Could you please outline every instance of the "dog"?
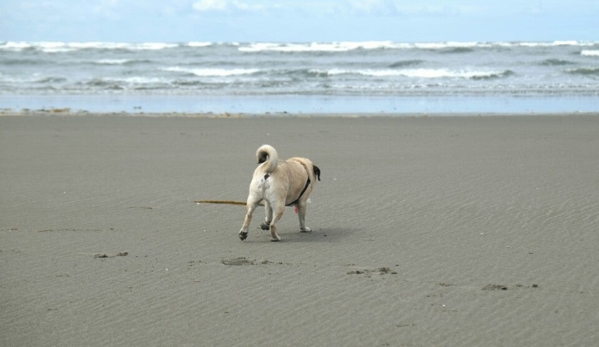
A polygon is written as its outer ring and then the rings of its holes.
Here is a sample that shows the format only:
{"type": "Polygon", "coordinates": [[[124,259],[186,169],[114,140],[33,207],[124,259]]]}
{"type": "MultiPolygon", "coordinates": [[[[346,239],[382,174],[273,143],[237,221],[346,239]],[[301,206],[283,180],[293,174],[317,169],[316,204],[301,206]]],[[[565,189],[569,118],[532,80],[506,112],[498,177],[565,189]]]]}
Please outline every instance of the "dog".
{"type": "Polygon", "coordinates": [[[307,158],[295,157],[279,162],[278,154],[274,147],[265,144],[258,148],[256,155],[259,166],[255,169],[249,188],[249,193],[246,205],[246,213],[242,228],[239,232],[239,238],[244,241],[248,235],[248,228],[255,208],[263,201],[266,214],[265,222],[260,225],[263,230],[270,230],[271,236],[271,241],[276,242],[282,240],[277,233],[276,224],[282,216],[286,206],[296,206],[298,215],[301,232],[308,232],[312,230],[305,225],[305,218],[308,198],[314,187],[317,177],[320,182],[320,169],[307,158]]]}

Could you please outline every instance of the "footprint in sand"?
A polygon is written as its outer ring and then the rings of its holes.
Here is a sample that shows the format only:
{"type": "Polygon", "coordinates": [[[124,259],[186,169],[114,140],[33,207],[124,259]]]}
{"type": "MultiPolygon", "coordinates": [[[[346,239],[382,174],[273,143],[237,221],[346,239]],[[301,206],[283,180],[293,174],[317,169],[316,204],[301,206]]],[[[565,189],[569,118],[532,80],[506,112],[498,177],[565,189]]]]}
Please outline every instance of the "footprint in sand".
{"type": "Polygon", "coordinates": [[[397,274],[397,272],[387,267],[382,267],[378,268],[363,268],[354,270],[347,272],[347,274],[351,275],[358,274],[356,275],[364,274],[368,275],[375,274],[383,275],[388,274],[397,274]]]}
{"type": "MultiPolygon", "coordinates": [[[[274,264],[276,263],[274,263],[267,260],[260,260],[262,261],[254,260],[248,260],[248,259],[244,257],[240,257],[238,258],[228,259],[224,259],[220,262],[225,265],[231,266],[252,265],[259,265],[274,264]]],[[[276,264],[283,264],[282,262],[281,262],[277,263],[276,264]]]]}

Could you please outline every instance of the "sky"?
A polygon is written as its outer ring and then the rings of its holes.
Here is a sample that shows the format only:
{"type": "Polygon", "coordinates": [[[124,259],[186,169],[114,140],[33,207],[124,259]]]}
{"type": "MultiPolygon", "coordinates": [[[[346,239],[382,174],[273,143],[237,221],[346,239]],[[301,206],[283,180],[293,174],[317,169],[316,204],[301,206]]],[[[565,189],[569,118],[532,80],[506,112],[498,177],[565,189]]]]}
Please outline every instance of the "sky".
{"type": "Polygon", "coordinates": [[[59,41],[82,42],[93,41],[116,42],[301,42],[368,41],[424,42],[459,41],[557,41],[567,40],[599,41],[599,1],[593,0],[381,0],[115,0],[0,0],[0,41],[59,41]]]}

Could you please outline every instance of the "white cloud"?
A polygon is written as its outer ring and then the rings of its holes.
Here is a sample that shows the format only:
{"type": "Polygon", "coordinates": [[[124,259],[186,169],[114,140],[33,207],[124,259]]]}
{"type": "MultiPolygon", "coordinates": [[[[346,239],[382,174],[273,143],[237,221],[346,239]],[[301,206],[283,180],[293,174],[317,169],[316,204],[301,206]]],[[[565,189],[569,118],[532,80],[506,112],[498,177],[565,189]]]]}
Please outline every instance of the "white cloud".
{"type": "Polygon", "coordinates": [[[227,2],[224,0],[202,0],[198,1],[193,4],[193,8],[198,11],[222,11],[226,10],[227,6],[227,2]]]}
{"type": "Polygon", "coordinates": [[[359,14],[384,13],[390,14],[395,12],[395,6],[393,2],[388,0],[350,0],[349,2],[352,9],[359,14]]]}
{"type": "Polygon", "coordinates": [[[244,2],[237,1],[221,0],[199,0],[193,4],[193,9],[201,12],[216,11],[220,12],[233,10],[244,11],[259,11],[263,9],[262,5],[249,4],[244,2]]]}
{"type": "Polygon", "coordinates": [[[114,20],[121,18],[121,15],[119,14],[118,7],[120,5],[118,0],[102,0],[97,5],[92,8],[92,11],[97,14],[106,18],[114,20]]]}
{"type": "Polygon", "coordinates": [[[264,7],[261,5],[251,5],[249,4],[236,1],[233,1],[232,4],[238,9],[246,11],[259,11],[263,9],[264,7]]]}

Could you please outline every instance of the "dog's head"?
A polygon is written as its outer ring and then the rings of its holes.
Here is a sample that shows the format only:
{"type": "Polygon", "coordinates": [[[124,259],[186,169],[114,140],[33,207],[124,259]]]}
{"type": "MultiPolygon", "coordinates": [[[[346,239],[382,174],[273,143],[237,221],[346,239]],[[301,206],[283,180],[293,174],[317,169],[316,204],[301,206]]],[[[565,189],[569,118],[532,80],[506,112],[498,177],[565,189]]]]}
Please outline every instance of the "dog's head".
{"type": "Polygon", "coordinates": [[[315,165],[313,165],[313,170],[315,177],[317,177],[320,182],[320,175],[321,171],[320,171],[319,167],[318,167],[315,165]]]}

